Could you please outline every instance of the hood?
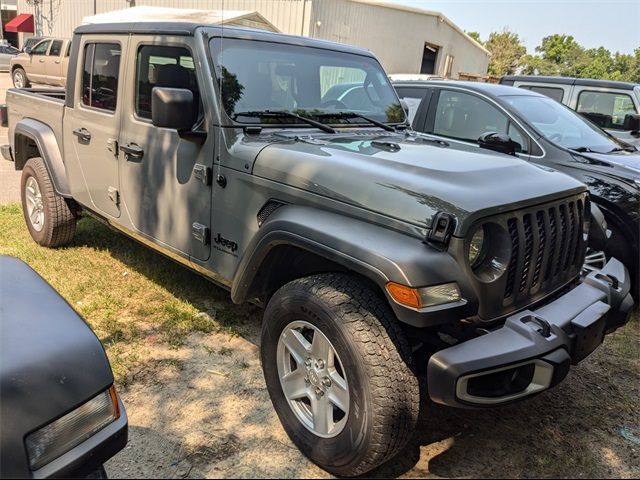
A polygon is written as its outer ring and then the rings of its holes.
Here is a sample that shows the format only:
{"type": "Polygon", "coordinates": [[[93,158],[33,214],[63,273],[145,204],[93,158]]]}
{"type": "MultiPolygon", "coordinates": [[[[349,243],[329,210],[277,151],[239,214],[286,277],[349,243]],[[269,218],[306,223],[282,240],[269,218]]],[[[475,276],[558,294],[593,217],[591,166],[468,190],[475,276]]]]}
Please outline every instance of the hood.
{"type": "Polygon", "coordinates": [[[340,134],[303,138],[299,137],[268,144],[258,153],[253,170],[255,175],[344,202],[381,215],[429,229],[437,212],[448,212],[457,218],[455,235],[463,235],[471,223],[479,218],[539,203],[585,191],[585,186],[563,174],[536,166],[512,156],[485,153],[473,148],[466,149],[452,148],[432,141],[426,136],[411,134],[392,134],[382,137],[378,131],[377,136],[340,134]]]}
{"type": "Polygon", "coordinates": [[[621,152],[606,153],[586,152],[579,152],[581,153],[571,152],[574,157],[592,165],[592,166],[601,167],[607,170],[615,169],[615,174],[636,178],[640,178],[640,151],[632,152],[626,152],[621,152]]]}
{"type": "Polygon", "coordinates": [[[13,257],[0,256],[0,420],[3,429],[0,438],[0,463],[9,471],[17,465],[26,462],[23,439],[26,434],[56,419],[109,387],[114,382],[110,366],[101,343],[81,317],[67,304],[65,300],[34,271],[23,262],[13,257]]]}

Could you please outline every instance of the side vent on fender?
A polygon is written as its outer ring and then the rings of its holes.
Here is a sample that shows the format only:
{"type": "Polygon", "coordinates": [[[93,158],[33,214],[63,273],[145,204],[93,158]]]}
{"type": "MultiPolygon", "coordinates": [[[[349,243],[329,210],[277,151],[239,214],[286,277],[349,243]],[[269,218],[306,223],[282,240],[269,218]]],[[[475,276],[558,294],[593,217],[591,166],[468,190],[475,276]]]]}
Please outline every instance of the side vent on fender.
{"type": "Polygon", "coordinates": [[[271,214],[279,208],[285,205],[285,204],[274,200],[270,200],[262,207],[257,216],[258,226],[261,227],[271,214]]]}

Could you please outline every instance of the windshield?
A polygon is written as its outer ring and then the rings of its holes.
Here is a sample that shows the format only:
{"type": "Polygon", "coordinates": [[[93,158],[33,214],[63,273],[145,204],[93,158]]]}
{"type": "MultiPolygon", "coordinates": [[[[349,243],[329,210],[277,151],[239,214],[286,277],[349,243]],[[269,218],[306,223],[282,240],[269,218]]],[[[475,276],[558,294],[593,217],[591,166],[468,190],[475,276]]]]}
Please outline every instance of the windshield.
{"type": "Polygon", "coordinates": [[[213,38],[210,44],[217,80],[220,84],[222,103],[228,116],[239,123],[271,123],[302,124],[302,120],[289,116],[267,116],[251,115],[257,112],[291,112],[327,123],[369,123],[360,116],[338,115],[349,111],[379,122],[392,123],[405,123],[406,117],[398,98],[381,66],[373,57],[302,46],[247,40],[213,38]]]}
{"type": "Polygon", "coordinates": [[[620,144],[596,126],[584,119],[579,115],[556,101],[546,97],[532,96],[503,96],[502,99],[513,107],[525,119],[539,130],[546,139],[565,148],[605,153],[622,148],[620,144]]]}

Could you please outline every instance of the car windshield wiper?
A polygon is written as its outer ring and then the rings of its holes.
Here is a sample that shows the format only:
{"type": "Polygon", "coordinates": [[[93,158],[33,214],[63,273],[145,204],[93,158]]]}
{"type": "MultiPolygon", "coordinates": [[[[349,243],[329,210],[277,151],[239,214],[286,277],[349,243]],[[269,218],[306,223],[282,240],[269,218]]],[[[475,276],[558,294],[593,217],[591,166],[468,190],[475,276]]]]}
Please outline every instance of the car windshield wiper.
{"type": "Polygon", "coordinates": [[[582,146],[582,147],[569,148],[569,150],[572,150],[579,153],[602,153],[592,150],[591,148],[582,146]]]}
{"type": "Polygon", "coordinates": [[[260,111],[248,111],[235,113],[232,117],[235,121],[239,116],[266,118],[277,118],[288,117],[297,119],[307,124],[315,127],[327,133],[336,133],[335,129],[325,124],[289,111],[281,111],[264,110],[260,111]]]}
{"type": "Polygon", "coordinates": [[[315,113],[313,114],[319,117],[328,117],[332,118],[345,119],[360,118],[373,125],[383,129],[387,131],[394,132],[397,130],[393,127],[384,123],[360,114],[355,112],[339,112],[331,112],[315,113]]]}
{"type": "Polygon", "coordinates": [[[629,152],[634,152],[638,150],[636,147],[632,146],[627,146],[629,147],[616,147],[611,150],[608,152],[606,153],[612,153],[624,151],[629,152]]]}

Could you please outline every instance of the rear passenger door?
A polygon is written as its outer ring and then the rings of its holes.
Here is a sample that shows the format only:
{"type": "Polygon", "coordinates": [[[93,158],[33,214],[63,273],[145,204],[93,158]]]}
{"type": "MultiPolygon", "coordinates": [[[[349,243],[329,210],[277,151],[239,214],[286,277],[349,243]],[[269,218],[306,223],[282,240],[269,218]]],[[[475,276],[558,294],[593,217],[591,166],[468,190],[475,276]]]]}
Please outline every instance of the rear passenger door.
{"type": "Polygon", "coordinates": [[[76,74],[73,109],[67,109],[64,119],[64,127],[65,157],[77,162],[77,170],[82,171],[82,181],[73,182],[78,190],[73,192],[74,197],[100,214],[109,217],[120,217],[120,192],[118,172],[118,138],[120,131],[120,120],[123,107],[122,90],[123,65],[128,38],[124,35],[115,35],[102,38],[91,35],[83,36],[79,51],[79,63],[76,74]],[[83,182],[85,188],[80,188],[83,182]]]}
{"type": "Polygon", "coordinates": [[[515,151],[521,157],[530,158],[531,139],[500,107],[488,99],[471,92],[451,89],[439,89],[434,93],[427,117],[426,132],[450,141],[479,146],[478,140],[481,135],[491,132],[506,134],[521,147],[515,151]]]}
{"type": "Polygon", "coordinates": [[[55,39],[51,42],[51,46],[45,58],[45,80],[47,84],[60,85],[60,78],[62,74],[62,56],[65,45],[65,40],[55,39]]]}
{"type": "MultiPolygon", "coordinates": [[[[130,64],[126,76],[127,92],[126,96],[127,108],[123,120],[120,148],[140,152],[136,155],[121,154],[121,177],[123,196],[131,223],[136,231],[184,257],[207,260],[210,253],[213,149],[181,138],[175,129],[159,128],[151,124],[151,100],[153,87],[187,88],[193,92],[195,106],[194,129],[206,131],[199,85],[203,80],[193,56],[193,37],[165,37],[159,42],[156,37],[134,36],[129,49],[130,64]],[[206,233],[199,237],[198,232],[206,233]]],[[[210,135],[206,141],[213,141],[210,135]]]]}

